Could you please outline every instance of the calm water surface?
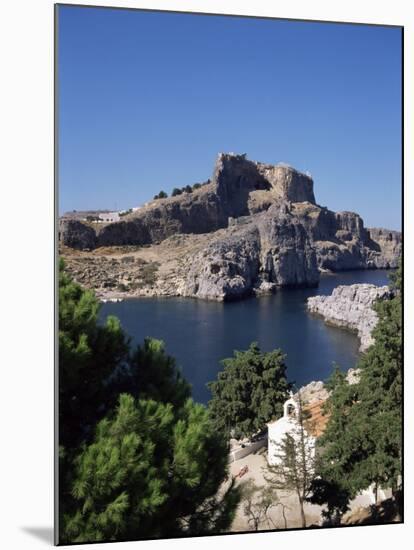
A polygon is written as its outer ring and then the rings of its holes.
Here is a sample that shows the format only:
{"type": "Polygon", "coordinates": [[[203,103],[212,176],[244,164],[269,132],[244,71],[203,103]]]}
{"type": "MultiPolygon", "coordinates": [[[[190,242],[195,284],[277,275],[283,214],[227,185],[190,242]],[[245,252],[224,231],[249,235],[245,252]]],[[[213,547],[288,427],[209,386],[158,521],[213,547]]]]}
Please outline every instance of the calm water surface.
{"type": "Polygon", "coordinates": [[[164,340],[168,354],[175,357],[185,377],[192,384],[194,400],[205,403],[211,398],[206,383],[216,379],[217,373],[221,368],[220,359],[232,356],[234,349],[245,350],[252,341],[257,341],[264,352],[280,347],[287,355],[286,359],[288,378],[299,386],[314,380],[324,380],[329,376],[334,362],[345,370],[355,365],[358,355],[359,342],[356,335],[343,329],[327,326],[321,319],[309,314],[306,309],[306,299],[311,295],[330,294],[336,285],[359,283],[387,284],[390,271],[383,270],[367,271],[354,271],[322,276],[319,287],[314,289],[282,289],[274,295],[228,303],[217,303],[185,298],[154,298],[132,299],[117,303],[103,303],[100,315],[102,319],[110,314],[116,315],[120,320],[124,329],[133,339],[133,343],[140,343],[148,336],[164,340]]]}

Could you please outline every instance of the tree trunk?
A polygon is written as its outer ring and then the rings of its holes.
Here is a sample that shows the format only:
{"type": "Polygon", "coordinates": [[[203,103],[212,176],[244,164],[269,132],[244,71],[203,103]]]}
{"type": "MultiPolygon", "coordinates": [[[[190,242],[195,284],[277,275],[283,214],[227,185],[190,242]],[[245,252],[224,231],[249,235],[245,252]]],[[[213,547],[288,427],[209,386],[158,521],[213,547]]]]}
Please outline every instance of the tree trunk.
{"type": "Polygon", "coordinates": [[[304,511],[304,504],[303,499],[300,495],[299,497],[299,499],[301,518],[302,528],[306,528],[306,517],[304,511]]]}
{"type": "Polygon", "coordinates": [[[282,503],[282,514],[284,521],[284,528],[287,529],[287,520],[285,512],[285,507],[282,503]]]}

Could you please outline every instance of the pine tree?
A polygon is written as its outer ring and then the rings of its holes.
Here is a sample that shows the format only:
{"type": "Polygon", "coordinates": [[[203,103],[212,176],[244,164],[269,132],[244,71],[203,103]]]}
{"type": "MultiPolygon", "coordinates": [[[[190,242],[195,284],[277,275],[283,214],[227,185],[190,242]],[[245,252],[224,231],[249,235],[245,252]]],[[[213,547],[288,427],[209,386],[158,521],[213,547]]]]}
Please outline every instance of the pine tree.
{"type": "Polygon", "coordinates": [[[345,374],[336,367],[325,387],[332,393],[324,406],[324,414],[329,416],[328,424],[324,433],[317,441],[317,447],[319,456],[316,466],[316,475],[311,484],[311,490],[308,499],[312,504],[326,505],[326,509],[323,513],[326,523],[330,525],[339,524],[342,516],[348,509],[349,502],[357,493],[361,484],[360,480],[349,474],[353,469],[357,458],[361,451],[359,444],[364,438],[365,427],[354,414],[354,407],[358,400],[358,389],[357,384],[349,384],[345,374]]]}
{"type": "Polygon", "coordinates": [[[78,284],[74,283],[64,269],[64,264],[61,260],[59,276],[59,444],[67,450],[77,446],[88,434],[105,412],[115,405],[117,396],[113,394],[111,387],[106,382],[111,373],[127,361],[129,342],[122,330],[118,319],[112,316],[108,317],[105,323],[98,324],[99,303],[92,291],[82,289],[78,284]]]}
{"type": "Polygon", "coordinates": [[[321,513],[323,520],[323,525],[330,526],[340,525],[342,516],[349,510],[350,493],[343,486],[341,482],[330,481],[317,475],[311,482],[310,491],[310,495],[305,499],[309,502],[324,507],[321,513]]]}
{"type": "Polygon", "coordinates": [[[116,318],[110,318],[103,324],[98,323],[99,304],[92,292],[83,289],[66,275],[62,262],[59,283],[59,376],[59,482],[60,542],[127,539],[218,532],[229,528],[239,500],[239,491],[231,481],[223,491],[228,469],[228,440],[212,424],[206,408],[190,401],[190,387],[177,369],[174,359],[166,355],[163,342],[147,339],[133,351],[116,318]],[[118,396],[127,390],[131,395],[118,396]]]}
{"type": "Polygon", "coordinates": [[[177,411],[171,404],[165,404],[150,400],[136,400],[128,394],[122,394],[114,417],[102,419],[98,425],[95,438],[77,457],[73,496],[77,503],[76,510],[64,517],[64,535],[67,542],[88,542],[110,540],[127,540],[201,534],[220,531],[229,527],[235,513],[239,498],[239,491],[231,482],[220,497],[216,496],[218,488],[225,480],[227,470],[228,444],[213,428],[204,407],[187,400],[183,408],[177,411]]]}
{"type": "Polygon", "coordinates": [[[209,409],[214,422],[218,429],[223,430],[237,438],[248,437],[265,428],[267,423],[275,416],[280,415],[290,387],[286,379],[285,355],[279,349],[266,353],[261,353],[258,343],[252,343],[247,351],[234,351],[234,357],[222,360],[224,370],[219,372],[217,381],[208,384],[213,397],[209,403],[209,409]]]}
{"type": "Polygon", "coordinates": [[[346,494],[349,501],[361,491],[373,485],[376,496],[379,488],[391,488],[395,496],[400,484],[402,453],[402,323],[401,269],[399,269],[390,281],[396,295],[391,299],[379,301],[373,306],[378,315],[378,323],[373,331],[374,343],[356,365],[359,369],[359,383],[350,385],[343,374],[338,371],[334,373],[330,381],[331,396],[328,401],[326,413],[330,415],[326,430],[318,443],[322,450],[322,458],[319,474],[322,481],[317,493],[319,501],[330,496],[330,509],[338,516],[345,510],[344,499],[346,494]],[[342,497],[337,507],[330,491],[332,485],[338,488],[342,497]],[[320,489],[326,483],[326,496],[320,489]]]}
{"type": "Polygon", "coordinates": [[[170,403],[180,409],[191,395],[191,386],[182,376],[176,365],[175,359],[166,353],[164,343],[158,339],[146,338],[143,343],[130,353],[127,366],[120,370],[111,378],[111,386],[116,394],[127,392],[136,397],[152,399],[166,403],[170,403]]]}
{"type": "Polygon", "coordinates": [[[182,406],[191,393],[191,387],[183,378],[177,367],[174,359],[166,354],[163,342],[153,339],[145,339],[144,344],[131,351],[130,342],[122,330],[118,319],[112,316],[108,317],[105,323],[99,324],[98,319],[100,305],[93,292],[82,288],[72,280],[64,270],[64,263],[61,261],[59,287],[59,416],[60,420],[59,443],[67,451],[78,446],[81,442],[88,439],[98,420],[115,407],[119,393],[127,391],[133,395],[171,403],[177,407],[182,406]]]}
{"type": "Polygon", "coordinates": [[[368,479],[374,484],[376,492],[379,487],[390,488],[396,491],[401,473],[402,447],[402,329],[401,267],[391,279],[391,284],[397,294],[390,300],[382,300],[376,303],[374,308],[378,315],[379,321],[373,332],[375,342],[359,362],[360,376],[358,399],[358,403],[355,409],[365,424],[371,447],[369,455],[364,462],[363,469],[368,479]]]}

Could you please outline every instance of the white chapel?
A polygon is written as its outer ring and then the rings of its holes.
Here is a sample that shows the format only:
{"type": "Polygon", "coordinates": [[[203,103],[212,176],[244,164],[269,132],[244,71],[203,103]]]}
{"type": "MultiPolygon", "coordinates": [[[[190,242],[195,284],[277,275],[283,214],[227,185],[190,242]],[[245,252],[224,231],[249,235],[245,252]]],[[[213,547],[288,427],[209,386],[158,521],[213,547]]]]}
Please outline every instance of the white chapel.
{"type": "MultiPolygon", "coordinates": [[[[280,418],[267,424],[268,430],[268,461],[269,465],[275,465],[281,460],[278,456],[278,449],[287,434],[296,439],[299,437],[299,424],[298,420],[300,411],[299,409],[300,405],[291,392],[290,398],[284,403],[283,412],[283,416],[280,418]]],[[[313,457],[315,453],[316,438],[313,434],[308,432],[304,426],[305,437],[306,439],[306,444],[309,448],[309,455],[313,457]]]]}

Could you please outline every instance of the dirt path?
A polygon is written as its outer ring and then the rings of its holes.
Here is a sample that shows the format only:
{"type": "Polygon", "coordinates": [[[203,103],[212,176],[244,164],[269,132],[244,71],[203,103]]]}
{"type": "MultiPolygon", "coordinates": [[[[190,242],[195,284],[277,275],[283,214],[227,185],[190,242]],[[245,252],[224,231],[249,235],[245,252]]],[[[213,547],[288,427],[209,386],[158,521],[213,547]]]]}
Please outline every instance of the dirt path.
{"type": "MultiPolygon", "coordinates": [[[[301,527],[301,521],[297,497],[294,493],[279,492],[280,504],[272,508],[268,514],[270,520],[265,522],[260,526],[259,530],[294,528],[301,527]]],[[[244,458],[231,463],[230,468],[230,473],[235,476],[244,466],[248,466],[248,472],[237,481],[238,484],[242,484],[251,478],[257,486],[262,486],[268,484],[263,476],[263,470],[267,465],[266,454],[268,449],[262,448],[260,453],[252,454],[244,458]]],[[[305,512],[308,526],[313,525],[318,525],[320,522],[322,507],[305,503],[305,512]]],[[[246,531],[251,529],[246,517],[243,512],[243,503],[240,503],[231,531],[246,531]]]]}

